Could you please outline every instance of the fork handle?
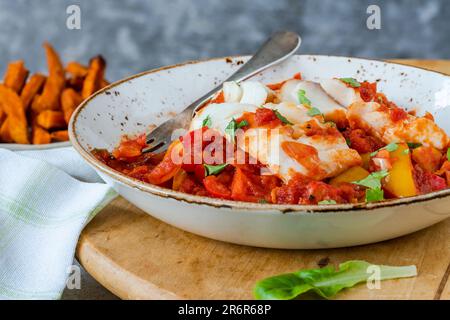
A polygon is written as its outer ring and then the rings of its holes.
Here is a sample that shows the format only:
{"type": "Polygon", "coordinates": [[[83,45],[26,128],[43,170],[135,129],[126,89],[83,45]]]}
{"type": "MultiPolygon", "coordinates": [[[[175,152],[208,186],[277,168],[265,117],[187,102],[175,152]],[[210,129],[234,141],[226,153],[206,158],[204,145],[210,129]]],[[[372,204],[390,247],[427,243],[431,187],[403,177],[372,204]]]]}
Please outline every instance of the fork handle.
{"type": "MultiPolygon", "coordinates": [[[[301,38],[296,33],[283,31],[274,34],[265,42],[252,58],[226,80],[238,82],[245,80],[267,68],[279,63],[291,56],[297,50],[301,43],[301,38]]],[[[171,141],[171,135],[174,128],[183,128],[187,129],[196,110],[222,89],[222,84],[221,84],[197,100],[172,119],[167,121],[146,136],[146,141],[148,145],[142,152],[161,152],[167,149],[171,141]]]]}
{"type": "MultiPolygon", "coordinates": [[[[259,49],[252,58],[248,61],[239,69],[223,82],[230,81],[240,82],[249,78],[264,70],[285,60],[297,51],[301,43],[301,39],[299,35],[293,32],[287,31],[280,31],[273,34],[259,49]]],[[[188,107],[181,113],[187,113],[192,114],[199,106],[203,105],[206,101],[219,92],[222,88],[222,82],[221,84],[207,93],[188,107]]]]}

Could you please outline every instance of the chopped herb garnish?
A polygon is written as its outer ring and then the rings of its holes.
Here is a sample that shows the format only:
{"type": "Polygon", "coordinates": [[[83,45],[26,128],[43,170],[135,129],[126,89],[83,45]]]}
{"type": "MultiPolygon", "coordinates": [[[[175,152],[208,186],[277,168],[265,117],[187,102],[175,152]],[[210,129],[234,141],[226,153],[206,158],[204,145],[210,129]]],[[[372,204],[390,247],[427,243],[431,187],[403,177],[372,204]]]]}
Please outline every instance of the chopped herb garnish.
{"type": "Polygon", "coordinates": [[[243,120],[237,124],[237,128],[241,128],[249,125],[247,120],[243,120]]]}
{"type": "Polygon", "coordinates": [[[331,205],[336,204],[338,203],[334,200],[324,200],[317,203],[320,205],[331,205]]]}
{"type": "Polygon", "coordinates": [[[202,125],[204,127],[209,127],[207,128],[211,127],[211,119],[209,115],[203,120],[202,125]]]}
{"type": "Polygon", "coordinates": [[[396,151],[398,148],[398,144],[396,143],[391,143],[385,146],[386,147],[380,148],[380,149],[376,151],[371,153],[370,156],[373,157],[378,153],[378,151],[382,150],[386,150],[390,152],[396,151]]]}
{"type": "Polygon", "coordinates": [[[381,188],[377,188],[375,189],[367,189],[366,191],[365,198],[366,202],[376,202],[384,200],[384,192],[381,188]]]}
{"type": "Polygon", "coordinates": [[[396,151],[398,148],[398,144],[396,143],[392,143],[388,144],[388,145],[384,147],[384,149],[390,152],[396,151]]]}
{"type": "Polygon", "coordinates": [[[352,182],[354,184],[364,186],[370,189],[380,189],[381,187],[381,180],[389,174],[387,170],[382,170],[380,171],[371,173],[370,175],[365,178],[361,180],[352,182]]]}
{"type": "Polygon", "coordinates": [[[450,162],[450,148],[448,148],[447,151],[447,160],[449,160],[450,162]]]}
{"type": "Polygon", "coordinates": [[[351,140],[348,138],[345,139],[348,146],[351,146],[351,140]]]}
{"type": "Polygon", "coordinates": [[[409,149],[405,149],[405,151],[404,149],[402,153],[405,155],[409,154],[410,152],[410,150],[409,149]]]}
{"type": "Polygon", "coordinates": [[[238,123],[237,123],[235,119],[232,119],[227,126],[225,130],[226,134],[228,135],[231,140],[234,140],[236,130],[243,127],[248,126],[248,122],[245,120],[243,120],[238,123]]]}
{"type": "Polygon", "coordinates": [[[384,200],[384,192],[381,188],[381,180],[389,174],[387,170],[383,170],[372,173],[364,179],[357,181],[351,183],[363,186],[367,188],[365,196],[367,202],[374,202],[384,200]]]}
{"type": "Polygon", "coordinates": [[[314,108],[310,108],[307,113],[308,116],[313,117],[318,115],[322,115],[321,111],[317,108],[313,107],[314,108]]]}
{"type": "Polygon", "coordinates": [[[260,199],[259,201],[258,199],[258,203],[263,204],[267,204],[268,202],[268,201],[264,199],[260,199]]]}
{"type": "Polygon", "coordinates": [[[298,99],[300,104],[311,107],[311,102],[306,96],[306,91],[302,89],[301,88],[298,92],[298,99]]]}
{"type": "Polygon", "coordinates": [[[279,120],[284,124],[292,125],[293,124],[282,115],[280,114],[278,110],[274,109],[273,111],[279,120]]]}
{"type": "Polygon", "coordinates": [[[422,143],[418,143],[408,142],[407,144],[410,149],[415,149],[422,146],[422,143]]]}
{"type": "Polygon", "coordinates": [[[231,138],[229,139],[234,139],[236,128],[236,123],[235,119],[232,119],[229,123],[225,129],[226,134],[231,138]]]}
{"type": "Polygon", "coordinates": [[[229,164],[214,165],[210,165],[204,164],[205,172],[205,176],[216,175],[223,171],[228,165],[229,164]]]}
{"type": "Polygon", "coordinates": [[[340,78],[341,81],[347,84],[348,84],[352,87],[356,88],[361,87],[361,85],[356,79],[352,78],[340,78]]]}

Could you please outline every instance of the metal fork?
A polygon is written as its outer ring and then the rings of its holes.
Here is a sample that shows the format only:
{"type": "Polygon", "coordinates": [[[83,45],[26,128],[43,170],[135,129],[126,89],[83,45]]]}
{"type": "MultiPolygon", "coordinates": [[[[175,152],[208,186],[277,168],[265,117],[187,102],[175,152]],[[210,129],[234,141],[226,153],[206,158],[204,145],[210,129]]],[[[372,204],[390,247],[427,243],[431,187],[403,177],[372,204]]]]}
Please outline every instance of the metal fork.
{"type": "MultiPolygon", "coordinates": [[[[273,34],[260,48],[252,58],[233,74],[229,78],[224,81],[234,81],[239,83],[264,70],[285,60],[297,51],[301,43],[301,39],[299,35],[293,32],[285,31],[281,31],[273,34]]],[[[197,108],[201,106],[209,100],[222,89],[223,81],[221,84],[194,102],[175,117],[163,123],[146,135],[147,147],[143,149],[143,152],[161,152],[166,151],[169,145],[172,141],[172,133],[178,129],[187,129],[197,108]]]]}

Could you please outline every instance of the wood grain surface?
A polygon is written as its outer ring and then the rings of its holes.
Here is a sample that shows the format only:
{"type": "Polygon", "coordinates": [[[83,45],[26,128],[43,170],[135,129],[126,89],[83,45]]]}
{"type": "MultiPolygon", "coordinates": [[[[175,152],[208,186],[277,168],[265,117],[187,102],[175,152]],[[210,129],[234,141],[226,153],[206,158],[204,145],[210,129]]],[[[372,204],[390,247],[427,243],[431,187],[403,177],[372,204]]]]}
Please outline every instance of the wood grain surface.
{"type": "MultiPolygon", "coordinates": [[[[363,284],[338,294],[336,299],[450,299],[450,219],[426,229],[400,238],[370,245],[349,248],[318,250],[285,250],[265,249],[234,245],[197,236],[172,227],[153,218],[119,197],[110,204],[90,222],[81,235],[77,249],[77,256],[80,262],[89,273],[108,289],[121,298],[126,299],[251,299],[253,286],[257,280],[269,276],[305,268],[316,268],[320,262],[328,261],[334,266],[346,260],[361,259],[377,264],[398,265],[416,265],[419,273],[418,277],[406,279],[383,281],[380,289],[369,289],[363,284]]],[[[444,72],[450,73],[450,61],[401,60],[401,62],[444,72]]]]}

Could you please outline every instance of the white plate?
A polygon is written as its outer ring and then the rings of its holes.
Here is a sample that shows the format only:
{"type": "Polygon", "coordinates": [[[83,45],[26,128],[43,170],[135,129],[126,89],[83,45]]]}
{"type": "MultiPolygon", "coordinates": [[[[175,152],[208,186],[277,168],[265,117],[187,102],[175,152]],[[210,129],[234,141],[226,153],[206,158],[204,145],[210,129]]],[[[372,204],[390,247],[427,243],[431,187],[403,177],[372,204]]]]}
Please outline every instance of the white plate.
{"type": "MultiPolygon", "coordinates": [[[[277,248],[327,248],[360,245],[398,237],[432,225],[450,216],[450,189],[420,196],[370,204],[324,205],[316,206],[256,204],[223,200],[189,195],[147,184],[119,173],[97,161],[90,153],[91,148],[114,148],[123,134],[134,134],[143,132],[152,124],[158,125],[183,109],[198,97],[210,90],[239,67],[241,61],[246,61],[249,57],[235,57],[230,60],[223,58],[187,63],[146,72],[118,82],[99,92],[81,104],[74,114],[69,127],[69,134],[73,146],[106,182],[132,203],[153,216],[179,228],[207,237],[239,244],[277,248]]],[[[432,71],[379,61],[342,57],[299,55],[282,64],[260,74],[255,78],[266,83],[274,83],[291,77],[299,71],[307,81],[335,77],[354,77],[360,80],[379,81],[378,88],[399,105],[408,109],[420,106],[422,111],[427,110],[434,115],[438,124],[450,133],[450,77],[432,71]]]]}
{"type": "Polygon", "coordinates": [[[32,144],[24,144],[4,143],[0,143],[0,148],[8,149],[14,151],[44,150],[58,148],[66,147],[71,145],[72,144],[68,141],[64,141],[66,142],[58,142],[47,144],[36,145],[32,144]]]}

